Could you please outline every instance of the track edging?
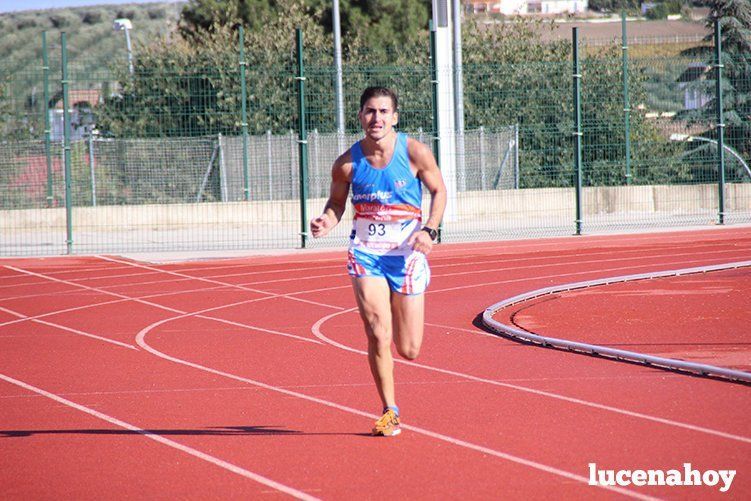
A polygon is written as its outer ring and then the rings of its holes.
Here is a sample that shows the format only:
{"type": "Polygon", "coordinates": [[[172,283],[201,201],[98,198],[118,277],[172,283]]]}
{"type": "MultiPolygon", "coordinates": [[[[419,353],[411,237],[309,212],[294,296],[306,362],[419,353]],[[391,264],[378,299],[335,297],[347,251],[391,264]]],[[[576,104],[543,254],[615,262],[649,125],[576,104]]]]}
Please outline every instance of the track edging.
{"type": "Polygon", "coordinates": [[[538,335],[503,323],[494,319],[493,315],[499,310],[528,300],[555,293],[617,283],[702,273],[747,267],[751,266],[751,260],[716,265],[621,276],[565,284],[533,290],[501,301],[486,308],[482,316],[483,324],[495,333],[518,340],[546,347],[550,347],[644,364],[660,368],[689,372],[700,375],[718,377],[751,384],[751,373],[704,364],[690,362],[640,353],[570,340],[538,335]]]}

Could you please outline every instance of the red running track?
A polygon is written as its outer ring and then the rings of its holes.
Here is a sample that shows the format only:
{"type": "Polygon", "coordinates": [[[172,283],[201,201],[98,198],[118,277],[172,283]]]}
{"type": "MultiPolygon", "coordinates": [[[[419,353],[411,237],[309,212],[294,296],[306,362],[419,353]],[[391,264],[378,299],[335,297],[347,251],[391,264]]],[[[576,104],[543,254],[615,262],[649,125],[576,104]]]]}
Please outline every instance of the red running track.
{"type": "MultiPolygon", "coordinates": [[[[543,287],[604,277],[747,260],[751,254],[751,228],[733,228],[692,232],[573,238],[438,246],[430,258],[434,279],[427,297],[426,337],[421,357],[414,363],[397,363],[397,391],[406,431],[396,439],[377,439],[366,435],[380,407],[363,352],[366,344],[343,267],[344,254],[304,252],[283,256],[152,265],[113,256],[0,260],[0,495],[3,499],[56,498],[255,498],[288,495],[304,498],[587,498],[635,497],[748,498],[751,494],[751,397],[747,386],[519,344],[475,328],[477,314],[500,299],[543,287]],[[603,469],[681,469],[684,462],[699,470],[737,470],[729,493],[721,493],[718,486],[616,486],[612,489],[588,485],[589,462],[603,469]]],[[[672,302],[667,301],[655,330],[671,321],[672,302]]],[[[635,312],[649,314],[651,296],[635,295],[631,301],[645,301],[635,312]]],[[[749,325],[748,309],[731,316],[739,325],[749,325]]],[[[584,308],[577,312],[584,326],[596,313],[584,308]]],[[[706,315],[697,302],[690,313],[706,315]]]]}
{"type": "Polygon", "coordinates": [[[534,299],[498,312],[495,318],[537,335],[557,336],[589,344],[638,352],[644,354],[742,371],[751,372],[751,334],[748,323],[751,315],[751,266],[742,268],[708,272],[712,275],[695,274],[603,285],[575,291],[563,292],[534,299]]]}

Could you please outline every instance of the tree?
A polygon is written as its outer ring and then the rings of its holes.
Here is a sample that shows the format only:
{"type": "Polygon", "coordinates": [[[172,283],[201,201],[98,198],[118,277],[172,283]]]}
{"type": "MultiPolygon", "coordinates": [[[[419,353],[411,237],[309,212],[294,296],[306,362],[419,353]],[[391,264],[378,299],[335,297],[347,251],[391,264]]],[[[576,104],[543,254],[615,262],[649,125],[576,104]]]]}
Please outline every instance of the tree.
{"type": "Polygon", "coordinates": [[[207,32],[212,33],[221,27],[232,26],[241,24],[253,30],[262,28],[277,10],[281,8],[280,2],[273,0],[191,0],[183,7],[178,27],[182,37],[195,41],[202,41],[202,34],[207,32]]]}
{"type": "Polygon", "coordinates": [[[590,0],[587,7],[591,10],[606,12],[612,12],[624,9],[631,10],[638,9],[640,4],[639,0],[590,0]]]}
{"type": "Polygon", "coordinates": [[[19,116],[17,107],[14,103],[14,97],[11,76],[7,74],[5,75],[0,75],[0,136],[5,140],[17,140],[25,137],[28,132],[29,125],[29,121],[28,117],[19,116]]]}
{"type": "MultiPolygon", "coordinates": [[[[519,130],[521,180],[524,187],[570,186],[573,181],[573,114],[571,44],[565,40],[549,43],[541,42],[540,31],[556,27],[537,21],[506,22],[487,30],[471,23],[465,28],[464,57],[465,122],[468,128],[482,127],[496,129],[518,124],[519,130]]],[[[614,148],[615,138],[624,138],[623,101],[620,83],[621,76],[620,45],[613,45],[599,53],[582,57],[581,97],[584,135],[583,162],[583,185],[622,185],[625,178],[623,148],[614,148]]],[[[634,163],[643,166],[638,173],[638,182],[647,183],[656,175],[648,168],[660,141],[654,127],[639,114],[634,112],[631,119],[631,136],[635,146],[632,156],[634,163]]],[[[635,102],[643,100],[645,93],[642,74],[632,70],[629,81],[630,93],[635,102]]]]}
{"type": "MultiPolygon", "coordinates": [[[[238,52],[238,32],[233,26],[214,24],[211,30],[197,31],[186,38],[164,39],[141,50],[135,62],[134,76],[119,68],[121,93],[107,99],[98,111],[98,126],[107,133],[120,137],[206,136],[220,133],[238,135],[241,129],[238,111],[240,107],[240,83],[238,52]]],[[[330,68],[330,43],[316,19],[308,16],[302,3],[292,0],[281,0],[280,5],[286,12],[286,16],[274,16],[260,28],[245,34],[249,102],[249,123],[251,135],[268,131],[285,132],[296,125],[294,78],[294,33],[297,26],[303,27],[310,64],[320,64],[322,58],[330,68]]]]}
{"type": "MultiPolygon", "coordinates": [[[[544,43],[538,35],[545,24],[522,20],[487,29],[470,20],[464,27],[464,57],[465,124],[468,129],[502,130],[518,124],[523,153],[521,159],[523,186],[568,186],[572,183],[573,149],[572,132],[571,47],[567,41],[544,43]]],[[[133,79],[126,71],[121,76],[122,95],[109,99],[100,110],[98,125],[118,137],[240,135],[240,87],[237,31],[226,25],[216,25],[213,31],[198,32],[196,39],[164,41],[139,52],[133,79]]],[[[334,76],[330,34],[325,33],[319,18],[309,17],[304,3],[282,0],[287,16],[278,16],[262,27],[246,34],[246,44],[249,132],[255,136],[270,130],[279,135],[297,127],[294,39],[294,27],[302,25],[305,36],[307,127],[322,132],[334,132],[334,76]]],[[[427,32],[421,38],[402,45],[399,51],[374,52],[360,36],[347,40],[344,58],[344,81],[347,129],[357,131],[356,108],[360,90],[369,85],[386,85],[396,89],[403,104],[399,127],[404,131],[432,130],[431,78],[427,32]]],[[[623,134],[622,99],[620,88],[620,50],[614,46],[607,55],[584,66],[583,99],[589,148],[585,148],[584,161],[587,168],[585,184],[622,184],[622,152],[611,147],[613,138],[623,134]]],[[[640,144],[633,155],[650,159],[657,141],[653,128],[639,115],[632,116],[632,135],[640,144]]],[[[639,98],[644,92],[639,72],[632,72],[632,97],[639,98]]]]}
{"type": "MultiPolygon", "coordinates": [[[[714,32],[714,22],[718,19],[722,31],[723,97],[726,144],[733,148],[746,158],[751,157],[751,4],[746,0],[712,0],[706,23],[710,31],[714,32]]],[[[683,113],[679,116],[695,123],[716,122],[716,99],[711,99],[703,108],[683,113]]],[[[703,57],[709,65],[713,64],[714,56],[713,44],[683,51],[685,55],[703,57]]],[[[709,130],[704,133],[708,137],[714,136],[714,131],[709,130]]],[[[710,43],[713,39],[713,34],[704,39],[710,43]]]]}
{"type": "Polygon", "coordinates": [[[719,19],[722,32],[723,66],[723,76],[726,86],[723,90],[723,98],[726,111],[724,118],[728,143],[748,158],[751,153],[751,3],[744,0],[716,0],[711,8],[707,24],[713,23],[715,19],[719,19]]]}
{"type": "MultiPolygon", "coordinates": [[[[349,38],[360,37],[368,44],[376,46],[405,44],[427,29],[430,15],[430,0],[341,0],[340,5],[340,20],[342,35],[349,38]]],[[[241,24],[251,31],[260,30],[282,13],[287,14],[284,1],[276,0],[190,0],[183,9],[179,25],[180,33],[188,39],[201,40],[199,34],[203,32],[214,32],[219,26],[233,26],[241,24]]],[[[305,0],[302,4],[307,15],[312,16],[326,33],[332,33],[332,13],[331,0],[305,0]]]]}
{"type": "MultiPolygon", "coordinates": [[[[408,43],[426,32],[431,13],[431,0],[341,0],[340,5],[340,13],[342,34],[349,37],[362,36],[367,46],[399,45],[408,43]]],[[[322,25],[327,32],[332,32],[332,17],[331,0],[308,0],[308,4],[315,10],[322,13],[321,19],[322,25]]]]}

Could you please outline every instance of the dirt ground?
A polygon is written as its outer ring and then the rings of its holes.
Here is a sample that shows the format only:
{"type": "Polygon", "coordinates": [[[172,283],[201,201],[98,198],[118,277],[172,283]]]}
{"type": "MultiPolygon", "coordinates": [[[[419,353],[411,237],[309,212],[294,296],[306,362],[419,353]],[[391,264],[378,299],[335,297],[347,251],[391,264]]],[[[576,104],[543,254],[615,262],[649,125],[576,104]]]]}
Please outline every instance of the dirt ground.
{"type": "MultiPolygon", "coordinates": [[[[676,21],[667,21],[663,20],[657,21],[640,20],[627,22],[627,37],[630,43],[638,43],[642,41],[651,43],[658,40],[673,41],[684,41],[705,36],[708,32],[702,22],[676,21]]],[[[546,37],[555,38],[570,38],[572,27],[578,27],[580,38],[591,40],[609,40],[621,38],[621,24],[619,20],[610,22],[584,22],[556,23],[556,30],[547,33],[546,37]]]]}
{"type": "MultiPolygon", "coordinates": [[[[690,21],[678,20],[674,21],[662,20],[655,21],[645,20],[628,20],[627,25],[627,36],[629,44],[649,43],[649,44],[690,42],[697,41],[709,33],[702,21],[690,21]]],[[[540,28],[540,35],[542,40],[570,39],[573,26],[579,28],[579,39],[583,41],[608,43],[614,39],[621,40],[621,22],[619,18],[601,19],[586,21],[582,20],[570,21],[563,19],[556,19],[552,28],[546,24],[540,28]]],[[[493,20],[487,24],[488,29],[492,26],[493,20]]]]}

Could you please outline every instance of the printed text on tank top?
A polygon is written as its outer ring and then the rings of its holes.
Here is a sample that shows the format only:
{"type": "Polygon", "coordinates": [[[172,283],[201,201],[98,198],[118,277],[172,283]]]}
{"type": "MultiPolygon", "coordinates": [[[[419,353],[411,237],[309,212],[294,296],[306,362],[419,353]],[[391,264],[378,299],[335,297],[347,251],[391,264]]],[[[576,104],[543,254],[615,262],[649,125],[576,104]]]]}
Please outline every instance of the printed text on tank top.
{"type": "Polygon", "coordinates": [[[398,133],[391,157],[384,167],[373,167],[365,156],[360,143],[353,144],[352,151],[353,166],[352,175],[352,201],[355,211],[351,241],[351,247],[375,254],[397,254],[404,255],[411,252],[411,248],[406,243],[412,233],[419,230],[421,218],[421,207],[422,191],[420,182],[412,170],[409,159],[406,136],[398,133]]]}

